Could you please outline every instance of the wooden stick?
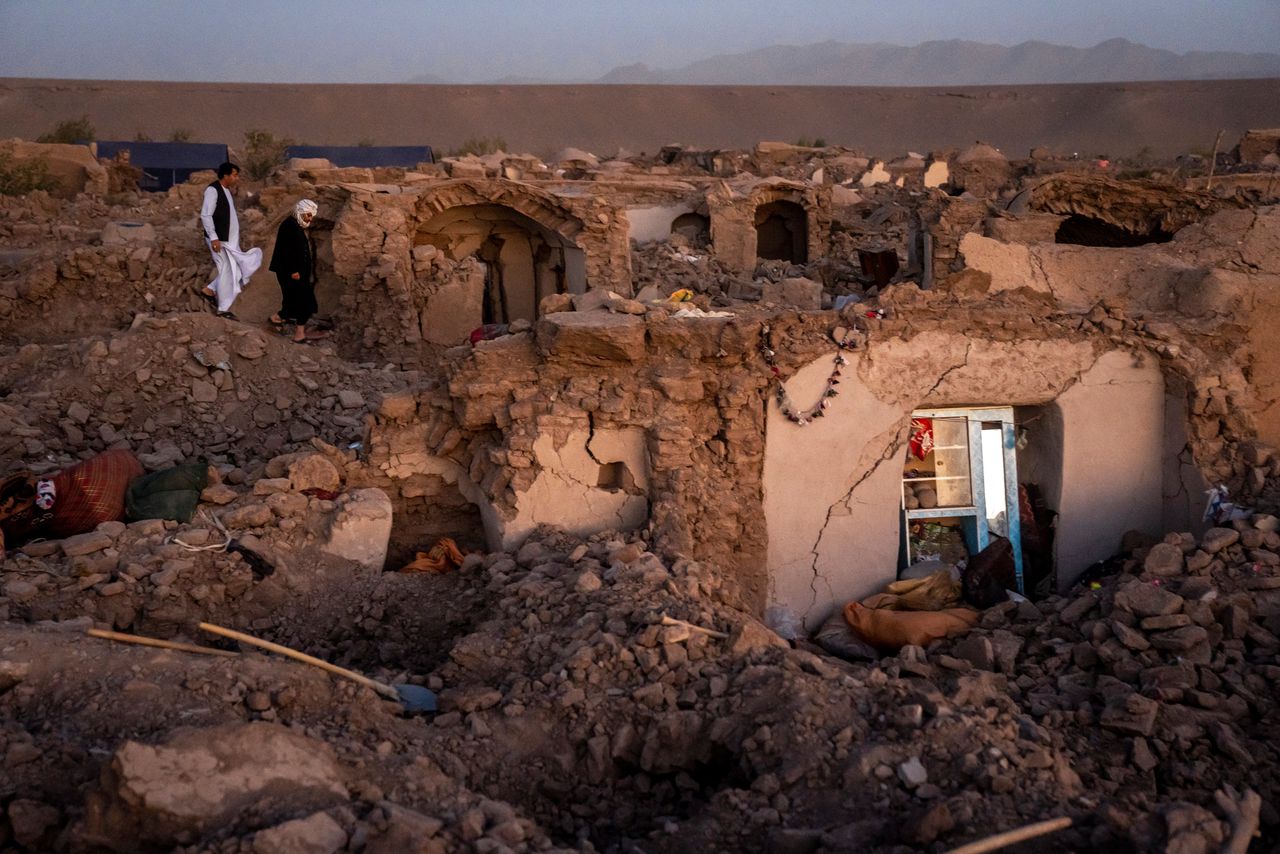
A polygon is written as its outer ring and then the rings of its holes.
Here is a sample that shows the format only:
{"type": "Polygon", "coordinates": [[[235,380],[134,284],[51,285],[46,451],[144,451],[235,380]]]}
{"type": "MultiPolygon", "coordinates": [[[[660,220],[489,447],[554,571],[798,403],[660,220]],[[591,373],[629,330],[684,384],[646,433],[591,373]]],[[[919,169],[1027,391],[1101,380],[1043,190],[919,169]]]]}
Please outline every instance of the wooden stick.
{"type": "Polygon", "coordinates": [[[947,854],[984,854],[1020,842],[1067,828],[1073,823],[1071,817],[1060,817],[991,836],[950,850],[947,854]]]}
{"type": "Polygon", "coordinates": [[[89,636],[133,644],[176,650],[193,653],[226,657],[238,657],[238,653],[196,645],[98,629],[90,629],[86,631],[89,636]]]}
{"type": "Polygon", "coordinates": [[[726,639],[731,636],[726,633],[702,627],[685,621],[672,618],[664,614],[660,623],[665,626],[682,626],[694,631],[716,638],[722,639],[726,639]]]}
{"type": "Polygon", "coordinates": [[[265,649],[314,666],[371,688],[382,696],[399,701],[399,695],[393,687],[360,674],[278,644],[256,638],[246,634],[209,623],[202,622],[197,626],[205,631],[265,649]]]}
{"type": "Polygon", "coordinates": [[[1206,181],[1205,190],[1208,191],[1211,187],[1212,182],[1216,165],[1216,157],[1218,150],[1219,144],[1224,133],[1224,130],[1219,130],[1215,138],[1210,161],[1210,167],[1206,181]]]}

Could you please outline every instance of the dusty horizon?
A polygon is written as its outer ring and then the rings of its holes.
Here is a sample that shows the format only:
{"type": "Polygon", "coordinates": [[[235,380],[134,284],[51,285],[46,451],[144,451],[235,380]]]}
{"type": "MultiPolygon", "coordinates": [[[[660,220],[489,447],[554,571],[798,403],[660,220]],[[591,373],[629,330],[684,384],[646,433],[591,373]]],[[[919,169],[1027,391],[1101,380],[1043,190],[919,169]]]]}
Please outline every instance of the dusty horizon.
{"type": "Polygon", "coordinates": [[[1037,144],[1065,153],[1131,155],[1143,148],[1166,157],[1211,145],[1219,129],[1227,146],[1248,129],[1280,126],[1280,79],[924,88],[661,86],[489,86],[402,84],[317,84],[183,83],[0,78],[0,137],[35,138],[65,120],[88,115],[100,139],[168,138],[176,129],[189,132],[190,140],[239,144],[246,129],[262,129],[309,144],[429,144],[442,154],[473,138],[502,138],[508,150],[545,155],[570,145],[608,156],[620,149],[651,152],[670,143],[706,148],[745,148],[764,140],[820,139],[882,157],[966,145],[980,139],[1018,157],[1037,144]]]}

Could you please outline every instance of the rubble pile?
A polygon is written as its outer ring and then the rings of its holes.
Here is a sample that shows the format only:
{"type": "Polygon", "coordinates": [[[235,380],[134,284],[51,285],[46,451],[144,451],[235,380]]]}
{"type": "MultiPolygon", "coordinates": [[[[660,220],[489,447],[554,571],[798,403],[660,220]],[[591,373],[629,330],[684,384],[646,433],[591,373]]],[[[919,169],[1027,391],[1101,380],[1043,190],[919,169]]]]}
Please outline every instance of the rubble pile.
{"type": "MultiPolygon", "coordinates": [[[[192,225],[206,175],[155,196],[129,191],[123,181],[0,200],[0,476],[27,469],[35,482],[108,450],[131,451],[148,473],[191,464],[207,478],[193,518],[106,521],[69,538],[6,543],[0,576],[0,851],[211,851],[232,854],[435,851],[938,851],[1051,818],[1064,820],[1035,850],[1244,851],[1280,841],[1276,697],[1280,659],[1280,456],[1269,442],[1280,375],[1270,330],[1280,318],[1280,219],[1238,174],[1216,189],[1123,179],[1109,167],[1036,152],[1020,161],[987,146],[881,160],[844,149],[766,143],[747,153],[667,147],[654,157],[564,152],[549,165],[529,155],[463,156],[418,171],[335,169],[325,161],[289,163],[239,202],[246,242],[263,246],[299,197],[317,198],[318,296],[337,326],[330,339],[300,346],[260,321],[276,306],[274,282],[253,281],[230,318],[207,314],[197,293],[211,267],[192,225]],[[985,608],[972,630],[930,644],[836,656],[808,638],[892,561],[905,507],[941,504],[938,488],[904,489],[900,467],[914,410],[988,404],[1018,411],[1012,440],[1051,491],[1073,476],[1103,508],[1062,505],[1056,534],[1131,510],[1104,472],[1133,459],[1151,460],[1156,508],[1113,558],[1082,577],[1066,562],[1025,599],[985,608]],[[439,708],[422,714],[366,685],[214,636],[201,622],[247,633],[385,683],[433,691],[439,708]],[[1206,487],[1236,510],[1234,522],[1157,537],[1196,524],[1206,487]],[[131,645],[106,631],[209,647],[196,652],[131,645]],[[1099,463],[1063,462],[1084,446],[1099,463]]],[[[1241,149],[1272,158],[1269,135],[1241,149]]]]}
{"type": "Polygon", "coordinates": [[[345,362],[326,346],[303,348],[269,332],[202,314],[159,316],[140,313],[127,330],[60,343],[33,343],[3,347],[6,357],[0,367],[0,387],[6,391],[0,411],[0,454],[25,459],[39,472],[59,468],[80,457],[112,447],[129,446],[150,470],[202,455],[215,464],[259,466],[278,453],[306,447],[313,438],[344,449],[361,441],[365,429],[364,416],[377,396],[416,382],[418,374],[345,362]]]}
{"type": "MultiPolygon", "coordinates": [[[[649,850],[774,847],[815,851],[957,845],[992,827],[1017,826],[1051,814],[1074,818],[1074,827],[1048,841],[1049,850],[1216,846],[1231,835],[1231,816],[1215,805],[1213,792],[1252,788],[1263,795],[1263,832],[1276,831],[1273,730],[1280,575],[1273,516],[1255,522],[1194,537],[1172,535],[1124,571],[1072,596],[993,607],[970,634],[868,663],[848,663],[786,642],[742,611],[732,581],[696,561],[663,562],[638,540],[604,534],[584,540],[541,530],[517,552],[472,556],[454,576],[375,576],[346,611],[312,613],[300,598],[283,597],[266,619],[232,614],[231,621],[376,674],[410,679],[440,690],[440,713],[431,719],[399,717],[395,705],[298,665],[249,655],[244,663],[111,647],[45,623],[25,632],[6,628],[5,763],[25,797],[8,808],[10,830],[35,839],[33,813],[80,839],[116,846],[122,827],[143,827],[158,846],[202,840],[222,851],[259,851],[260,839],[303,832],[298,822],[325,827],[335,852],[362,840],[375,847],[408,832],[447,851],[488,838],[516,851],[561,846],[591,851],[635,844],[649,850]],[[280,779],[257,809],[236,813],[233,798],[253,795],[232,785],[197,802],[171,793],[196,771],[204,745],[217,745],[216,778],[280,779]],[[159,714],[167,709],[198,731],[169,737],[159,714]],[[76,755],[84,739],[120,746],[96,758],[76,755]],[[275,761],[283,770],[237,771],[242,763],[275,761]],[[75,808],[77,787],[88,787],[93,810],[75,808]],[[89,703],[80,696],[90,679],[103,684],[89,703]],[[286,760],[288,748],[313,756],[308,765],[286,760]],[[167,791],[170,801],[130,792],[167,791]]],[[[222,610],[205,600],[206,618],[222,610]]]]}

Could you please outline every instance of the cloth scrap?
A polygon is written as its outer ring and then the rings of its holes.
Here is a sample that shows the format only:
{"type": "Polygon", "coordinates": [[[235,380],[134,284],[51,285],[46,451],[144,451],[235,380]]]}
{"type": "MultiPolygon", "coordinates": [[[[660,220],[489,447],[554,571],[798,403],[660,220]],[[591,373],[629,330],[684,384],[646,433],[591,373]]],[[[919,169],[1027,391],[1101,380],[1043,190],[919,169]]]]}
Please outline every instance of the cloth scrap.
{"type": "Polygon", "coordinates": [[[426,552],[417,552],[415,560],[400,569],[400,573],[436,573],[441,574],[455,570],[461,567],[465,556],[452,538],[442,537],[426,552]]]}

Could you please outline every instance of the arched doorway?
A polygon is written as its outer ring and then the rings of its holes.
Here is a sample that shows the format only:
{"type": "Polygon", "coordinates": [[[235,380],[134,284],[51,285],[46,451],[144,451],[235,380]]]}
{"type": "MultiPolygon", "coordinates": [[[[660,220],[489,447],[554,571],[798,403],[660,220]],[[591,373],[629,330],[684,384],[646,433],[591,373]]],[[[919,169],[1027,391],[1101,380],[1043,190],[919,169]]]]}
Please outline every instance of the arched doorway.
{"type": "Polygon", "coordinates": [[[709,245],[710,239],[710,218],[702,213],[688,212],[677,216],[671,223],[671,234],[683,236],[693,247],[703,247],[709,245]]]}
{"type": "Polygon", "coordinates": [[[452,207],[435,214],[420,227],[414,237],[414,245],[432,244],[454,262],[474,255],[486,264],[480,323],[508,323],[520,319],[535,320],[542,297],[555,293],[577,293],[585,290],[585,261],[583,253],[576,245],[558,233],[515,209],[499,204],[475,204],[452,207]]]}
{"type": "Polygon", "coordinates": [[[805,208],[795,202],[779,200],[760,205],[756,208],[754,219],[757,241],[757,257],[766,260],[781,260],[797,264],[807,263],[808,234],[805,208]]]}

